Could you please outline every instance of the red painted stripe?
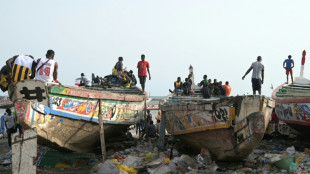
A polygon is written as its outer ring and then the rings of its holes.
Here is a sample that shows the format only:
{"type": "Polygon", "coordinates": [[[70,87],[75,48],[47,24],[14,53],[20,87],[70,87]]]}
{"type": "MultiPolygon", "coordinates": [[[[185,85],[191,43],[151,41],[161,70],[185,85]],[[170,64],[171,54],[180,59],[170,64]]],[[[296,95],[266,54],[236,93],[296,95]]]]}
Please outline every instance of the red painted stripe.
{"type": "Polygon", "coordinates": [[[27,107],[26,105],[27,109],[27,114],[26,112],[27,116],[26,114],[27,118],[28,119],[26,119],[28,122],[30,114],[30,110],[31,106],[30,107],[31,104],[29,102],[27,107]]]}
{"type": "Polygon", "coordinates": [[[287,120],[280,120],[286,123],[294,124],[299,125],[310,126],[310,122],[303,122],[299,121],[287,120]]]}

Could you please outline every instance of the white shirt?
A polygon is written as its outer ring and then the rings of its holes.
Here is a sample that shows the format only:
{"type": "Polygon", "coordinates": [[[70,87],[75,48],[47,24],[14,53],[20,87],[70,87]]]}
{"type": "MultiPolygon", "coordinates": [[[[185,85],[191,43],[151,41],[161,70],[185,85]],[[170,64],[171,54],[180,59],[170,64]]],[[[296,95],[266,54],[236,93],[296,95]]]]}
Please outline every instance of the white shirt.
{"type": "Polygon", "coordinates": [[[264,71],[264,66],[261,62],[257,61],[255,62],[253,62],[251,66],[253,69],[252,78],[259,79],[261,79],[261,73],[263,69],[264,71]]]}
{"type": "Polygon", "coordinates": [[[85,76],[81,76],[81,82],[85,84],[85,86],[91,87],[92,85],[90,80],[85,76]]]}
{"type": "Polygon", "coordinates": [[[56,62],[55,60],[45,58],[41,58],[38,64],[37,65],[36,73],[35,78],[36,80],[40,80],[46,82],[53,82],[54,78],[53,76],[54,72],[54,70],[56,62]],[[41,65],[44,64],[43,66],[41,65]],[[39,70],[37,69],[40,68],[39,70]],[[45,63],[46,62],[48,63],[45,63]]]}
{"type": "Polygon", "coordinates": [[[7,127],[7,129],[13,128],[15,124],[15,119],[14,121],[15,116],[11,115],[10,117],[7,113],[4,118],[5,123],[7,127]]]}

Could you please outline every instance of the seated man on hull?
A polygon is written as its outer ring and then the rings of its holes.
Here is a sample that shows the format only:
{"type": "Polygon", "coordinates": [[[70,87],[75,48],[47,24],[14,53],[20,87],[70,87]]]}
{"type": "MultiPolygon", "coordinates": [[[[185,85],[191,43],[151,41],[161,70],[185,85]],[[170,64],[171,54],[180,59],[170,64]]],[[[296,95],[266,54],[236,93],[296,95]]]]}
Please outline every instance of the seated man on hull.
{"type": "Polygon", "coordinates": [[[87,78],[84,74],[85,73],[81,73],[80,85],[78,86],[82,86],[91,87],[92,86],[91,81],[91,80],[87,78]]]}
{"type": "Polygon", "coordinates": [[[225,96],[229,96],[231,92],[231,86],[230,86],[228,81],[226,81],[224,86],[223,84],[222,86],[225,90],[226,91],[225,96]]]}
{"type": "Polygon", "coordinates": [[[129,77],[131,81],[131,85],[134,86],[138,83],[137,82],[135,75],[134,75],[132,70],[131,70],[127,73],[128,79],[129,77]]]}
{"type": "Polygon", "coordinates": [[[35,76],[36,67],[36,63],[34,59],[31,55],[18,55],[11,58],[6,61],[6,65],[7,65],[9,70],[8,77],[8,83],[21,81],[29,79],[33,79],[35,76]]]}
{"type": "Polygon", "coordinates": [[[37,60],[36,74],[35,79],[38,80],[50,83],[52,82],[56,82],[57,84],[58,68],[58,63],[54,60],[55,52],[52,50],[48,50],[46,54],[46,58],[41,58],[37,60]]]}
{"type": "Polygon", "coordinates": [[[186,78],[185,77],[185,82],[183,84],[183,92],[185,95],[189,95],[191,90],[191,85],[192,85],[190,81],[190,79],[186,78]]]}
{"type": "Polygon", "coordinates": [[[204,85],[208,84],[208,82],[207,75],[205,75],[204,74],[203,79],[198,85],[199,87],[203,87],[204,85]]]}
{"type": "Polygon", "coordinates": [[[218,84],[217,79],[214,79],[213,86],[213,90],[212,94],[215,95],[220,95],[219,82],[218,84]]]}
{"type": "Polygon", "coordinates": [[[226,91],[223,87],[222,85],[222,81],[221,80],[218,84],[218,86],[220,93],[221,96],[225,96],[226,95],[226,91]]]}

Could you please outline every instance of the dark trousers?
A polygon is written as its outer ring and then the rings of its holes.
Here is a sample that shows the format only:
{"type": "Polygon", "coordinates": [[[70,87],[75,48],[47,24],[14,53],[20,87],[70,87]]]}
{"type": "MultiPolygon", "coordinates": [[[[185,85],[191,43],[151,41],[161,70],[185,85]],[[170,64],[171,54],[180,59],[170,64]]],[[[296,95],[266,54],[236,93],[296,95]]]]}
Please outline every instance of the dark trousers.
{"type": "Polygon", "coordinates": [[[14,127],[7,130],[8,138],[8,143],[11,148],[11,136],[12,134],[17,132],[17,128],[18,129],[20,134],[22,133],[22,126],[20,124],[16,124],[15,129],[14,127]]]}

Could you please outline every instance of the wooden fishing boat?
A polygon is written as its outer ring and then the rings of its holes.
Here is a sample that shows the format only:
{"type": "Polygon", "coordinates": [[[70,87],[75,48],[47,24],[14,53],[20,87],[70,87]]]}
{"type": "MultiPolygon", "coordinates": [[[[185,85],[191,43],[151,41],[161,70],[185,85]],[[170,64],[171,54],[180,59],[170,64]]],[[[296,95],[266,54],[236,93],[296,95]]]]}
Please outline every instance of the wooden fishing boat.
{"type": "Polygon", "coordinates": [[[185,142],[198,151],[205,147],[215,160],[221,160],[225,161],[245,159],[256,147],[259,144],[263,137],[269,121],[271,117],[271,112],[275,105],[274,100],[264,96],[253,95],[229,97],[214,97],[207,99],[203,98],[199,91],[195,91],[195,95],[187,96],[172,94],[160,102],[160,108],[162,111],[162,123],[170,134],[178,137],[185,142]]]}
{"type": "Polygon", "coordinates": [[[301,69],[299,77],[295,77],[293,84],[289,82],[289,84],[284,83],[275,89],[272,94],[272,98],[276,101],[275,111],[279,119],[287,124],[292,128],[307,136],[310,135],[310,80],[303,77],[303,73],[305,61],[306,52],[303,50],[301,65],[301,69]]]}
{"type": "Polygon", "coordinates": [[[47,84],[41,81],[31,80],[19,82],[14,86],[10,86],[9,93],[14,105],[18,120],[24,128],[36,128],[38,135],[38,143],[46,145],[57,145],[63,148],[79,152],[86,152],[94,150],[100,143],[99,128],[98,121],[99,107],[102,107],[102,115],[104,126],[105,137],[108,142],[109,137],[122,135],[130,125],[135,123],[140,117],[144,108],[144,103],[145,95],[138,88],[134,87],[129,88],[117,87],[108,88],[96,87],[89,88],[83,87],[77,87],[63,86],[56,84],[47,84]],[[99,100],[101,100],[103,105],[99,106],[99,100]]]}
{"type": "Polygon", "coordinates": [[[0,109],[4,109],[13,107],[13,103],[9,98],[4,96],[0,96],[0,109]]]}

